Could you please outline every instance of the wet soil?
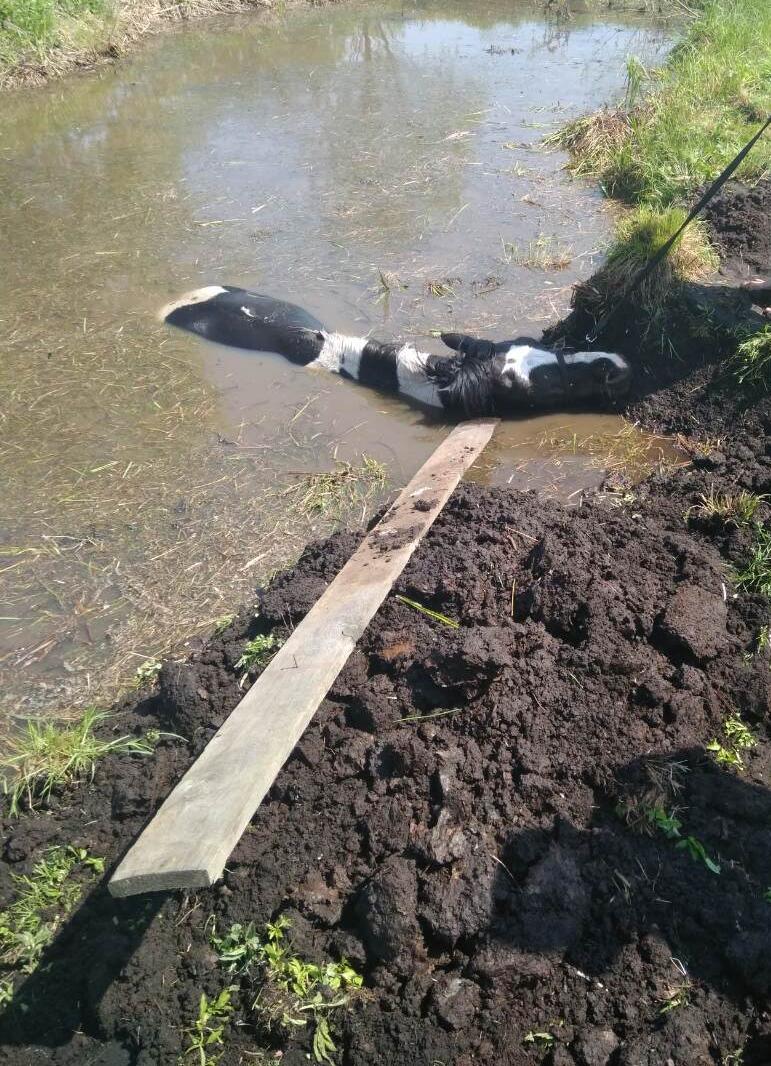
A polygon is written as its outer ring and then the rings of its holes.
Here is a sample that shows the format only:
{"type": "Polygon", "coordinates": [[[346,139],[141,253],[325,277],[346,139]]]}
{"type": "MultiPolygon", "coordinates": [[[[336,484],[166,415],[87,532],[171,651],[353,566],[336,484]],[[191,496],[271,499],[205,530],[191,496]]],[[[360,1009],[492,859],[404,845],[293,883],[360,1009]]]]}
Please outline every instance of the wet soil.
{"type": "MultiPolygon", "coordinates": [[[[726,595],[727,566],[747,549],[739,530],[683,520],[683,513],[713,484],[771,492],[771,462],[762,449],[738,460],[715,456],[650,485],[631,511],[597,500],[571,512],[529,493],[461,486],[394,589],[461,622],[454,631],[388,597],[237,847],[221,886],[195,894],[113,901],[103,885],[94,890],[17,994],[2,1023],[2,1063],[174,1063],[202,990],[212,994],[227,981],[208,944],[206,922],[214,914],[219,926],[289,914],[297,950],[316,960],[344,955],[364,972],[367,991],[335,1025],[341,1063],[457,1063],[700,1064],[745,1045],[745,1064],[770,1061],[771,1031],[765,1009],[771,989],[771,928],[764,893],[771,884],[771,818],[768,660],[751,653],[770,607],[757,597],[726,595]],[[721,867],[719,876],[661,835],[644,833],[618,811],[641,809],[666,775],[672,775],[677,791],[659,796],[721,867]],[[720,769],[704,750],[727,714],[739,711],[761,739],[742,774],[720,769]],[[662,1013],[671,990],[685,981],[674,959],[687,971],[689,1005],[662,1013]],[[551,1033],[553,1048],[523,1042],[530,1031],[551,1033]]],[[[5,823],[0,883],[9,897],[12,873],[24,872],[47,844],[68,840],[114,862],[241,696],[234,667],[245,638],[259,627],[285,632],[302,618],[354,548],[358,536],[344,532],[307,549],[297,566],[261,594],[259,624],[249,611],[187,662],[164,664],[157,693],[119,711],[115,730],[161,727],[187,739],[163,743],[153,760],[117,756],[102,763],[93,782],[55,799],[50,810],[5,823]]],[[[243,995],[223,1063],[235,1063],[264,1042],[243,995]]],[[[281,1061],[301,1063],[307,1050],[301,1029],[281,1061]]]]}

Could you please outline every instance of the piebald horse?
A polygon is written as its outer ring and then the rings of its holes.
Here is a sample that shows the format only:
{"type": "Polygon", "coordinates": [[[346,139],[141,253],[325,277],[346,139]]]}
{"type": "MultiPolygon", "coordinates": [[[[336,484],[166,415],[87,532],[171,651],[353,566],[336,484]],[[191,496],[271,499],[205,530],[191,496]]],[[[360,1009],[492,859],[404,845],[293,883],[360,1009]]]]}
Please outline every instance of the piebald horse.
{"type": "Polygon", "coordinates": [[[617,354],[598,351],[556,352],[527,337],[496,343],[456,333],[442,333],[442,340],[454,353],[446,356],[422,353],[412,345],[385,342],[328,331],[314,316],[296,305],[239,288],[218,285],[201,288],[165,306],[159,314],[162,320],[212,341],[244,349],[279,354],[295,364],[328,370],[385,393],[395,394],[426,407],[472,416],[513,413],[535,408],[546,409],[574,406],[606,406],[621,401],[629,390],[631,371],[626,359],[617,354]]]}

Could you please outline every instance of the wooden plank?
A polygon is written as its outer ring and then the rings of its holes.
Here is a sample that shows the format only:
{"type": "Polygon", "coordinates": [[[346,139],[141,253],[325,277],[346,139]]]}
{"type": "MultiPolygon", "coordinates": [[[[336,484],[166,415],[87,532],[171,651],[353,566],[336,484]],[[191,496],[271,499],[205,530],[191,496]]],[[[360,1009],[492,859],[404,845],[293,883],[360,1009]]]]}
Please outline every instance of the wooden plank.
{"type": "Polygon", "coordinates": [[[497,419],[468,421],[456,427],[415,475],[377,526],[367,536],[179,782],[121,862],[108,885],[112,896],[122,897],[144,892],[211,886],[220,876],[228,857],[364,631],[414,551],[466,471],[492,437],[497,419]],[[424,510],[414,508],[419,499],[424,510]]]}

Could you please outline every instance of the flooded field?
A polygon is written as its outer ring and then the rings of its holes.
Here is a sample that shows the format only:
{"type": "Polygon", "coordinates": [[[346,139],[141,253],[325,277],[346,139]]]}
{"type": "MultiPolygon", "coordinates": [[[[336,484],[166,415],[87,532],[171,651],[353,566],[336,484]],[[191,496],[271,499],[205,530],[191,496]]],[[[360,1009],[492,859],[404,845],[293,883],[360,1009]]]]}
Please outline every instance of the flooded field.
{"type": "MultiPolygon", "coordinates": [[[[158,324],[154,315],[163,302],[201,284],[244,285],[301,303],[334,330],[413,339],[420,348],[440,351],[436,330],[458,328],[500,338],[541,328],[565,311],[572,282],[591,273],[611,226],[599,193],[562,173],[563,155],[541,149],[541,138],[560,122],[622,96],[625,59],[634,54],[647,65],[659,63],[671,40],[671,29],[616,12],[551,20],[532,4],[505,3],[400,5],[386,2],[293,12],[284,18],[227,18],[156,38],[134,58],[92,76],[5,97],[0,112],[0,326],[4,351],[0,367],[1,593],[0,670],[5,718],[97,701],[134,676],[137,668],[215,624],[274,569],[341,518],[360,519],[392,487],[404,483],[447,430],[418,411],[342,380],[291,367],[279,359],[216,347],[158,324]],[[313,474],[333,470],[339,475],[319,494],[313,474]]],[[[539,441],[615,432],[621,423],[611,416],[563,415],[505,423],[474,476],[489,482],[537,487],[565,498],[598,477],[593,459],[576,446],[555,465],[539,441]]]]}

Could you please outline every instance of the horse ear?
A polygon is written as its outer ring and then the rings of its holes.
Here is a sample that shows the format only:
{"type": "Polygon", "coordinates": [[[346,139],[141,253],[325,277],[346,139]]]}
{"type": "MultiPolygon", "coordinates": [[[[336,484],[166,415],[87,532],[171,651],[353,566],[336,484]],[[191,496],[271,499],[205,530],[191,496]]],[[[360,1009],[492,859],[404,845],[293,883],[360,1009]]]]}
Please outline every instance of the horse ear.
{"type": "Polygon", "coordinates": [[[459,333],[447,332],[449,333],[441,333],[440,336],[443,343],[448,347],[456,351],[460,351],[464,343],[472,339],[467,335],[459,333]]]}

